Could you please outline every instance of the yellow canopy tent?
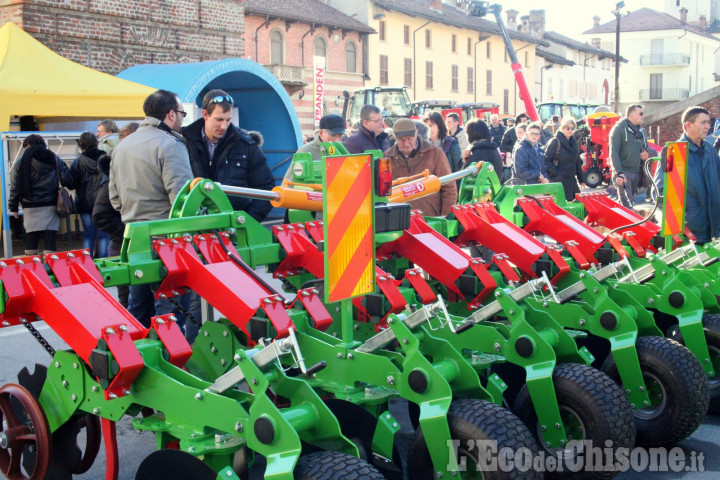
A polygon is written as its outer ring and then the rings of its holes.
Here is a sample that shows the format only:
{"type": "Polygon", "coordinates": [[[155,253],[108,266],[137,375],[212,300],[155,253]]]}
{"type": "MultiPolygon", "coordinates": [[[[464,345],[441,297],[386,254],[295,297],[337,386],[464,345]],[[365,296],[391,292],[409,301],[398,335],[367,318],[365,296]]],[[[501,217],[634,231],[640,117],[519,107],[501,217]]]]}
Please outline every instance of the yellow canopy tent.
{"type": "Polygon", "coordinates": [[[55,53],[14,24],[6,23],[0,29],[0,132],[9,130],[10,116],[65,117],[98,118],[144,118],[142,107],[145,98],[155,89],[106,74],[70,61],[55,53]]]}

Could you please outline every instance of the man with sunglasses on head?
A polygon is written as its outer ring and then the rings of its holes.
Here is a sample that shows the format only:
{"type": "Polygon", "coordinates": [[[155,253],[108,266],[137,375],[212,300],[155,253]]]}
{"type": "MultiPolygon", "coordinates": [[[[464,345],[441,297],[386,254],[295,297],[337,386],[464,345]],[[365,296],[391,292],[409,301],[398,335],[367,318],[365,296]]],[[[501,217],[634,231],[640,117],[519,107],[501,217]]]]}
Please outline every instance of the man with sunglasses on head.
{"type": "Polygon", "coordinates": [[[624,119],[616,123],[610,134],[610,153],[614,174],[614,178],[622,204],[630,209],[634,203],[634,199],[637,192],[641,177],[641,170],[645,161],[650,157],[650,150],[645,132],[642,127],[644,116],[643,105],[635,104],[628,107],[624,119]]]}
{"type": "MultiPolygon", "coordinates": [[[[235,126],[231,122],[232,116],[233,98],[223,90],[215,89],[204,94],[202,105],[202,118],[183,128],[182,133],[186,140],[193,173],[197,177],[209,178],[222,184],[243,187],[270,190],[275,186],[273,177],[257,139],[252,137],[249,132],[235,126]]],[[[244,211],[258,221],[264,220],[272,207],[268,201],[232,196],[230,200],[234,209],[244,211]]]]}

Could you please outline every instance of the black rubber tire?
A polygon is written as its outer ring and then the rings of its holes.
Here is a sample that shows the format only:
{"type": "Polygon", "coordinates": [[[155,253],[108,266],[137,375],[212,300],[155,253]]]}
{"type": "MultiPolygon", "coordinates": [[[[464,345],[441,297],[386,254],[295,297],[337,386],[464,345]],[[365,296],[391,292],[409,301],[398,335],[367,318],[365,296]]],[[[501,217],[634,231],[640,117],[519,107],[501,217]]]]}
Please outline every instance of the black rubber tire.
{"type": "MultiPolygon", "coordinates": [[[[654,407],[634,410],[637,446],[656,447],[672,445],[688,437],[702,424],[707,412],[709,401],[709,391],[708,382],[703,369],[696,357],[686,347],[675,341],[667,338],[646,336],[639,338],[636,343],[641,369],[650,393],[655,396],[655,389],[662,389],[663,401],[660,405],[654,407]]],[[[620,383],[619,372],[611,354],[605,361],[602,368],[613,380],[620,383]]]]}
{"type": "MultiPolygon", "coordinates": [[[[452,439],[460,442],[459,454],[466,457],[468,475],[481,473],[484,480],[501,480],[518,479],[527,480],[544,478],[542,473],[531,470],[503,472],[499,467],[496,471],[480,472],[476,470],[478,448],[472,448],[475,443],[469,444],[468,441],[493,440],[497,442],[497,452],[506,447],[515,452],[522,448],[528,449],[533,458],[538,452],[537,443],[525,425],[510,411],[500,406],[484,400],[472,399],[462,399],[452,403],[447,415],[452,439]],[[471,452],[466,451],[465,446],[469,447],[471,452]]],[[[408,459],[408,478],[415,480],[429,480],[435,478],[433,466],[422,429],[418,428],[408,459]]],[[[470,476],[461,474],[459,478],[477,478],[470,476]]],[[[448,448],[444,444],[436,448],[448,448]]]]}
{"type": "Polygon", "coordinates": [[[703,324],[706,340],[716,376],[708,379],[710,398],[708,413],[713,414],[720,414],[720,314],[706,314],[703,318],[703,324]]]}
{"type": "Polygon", "coordinates": [[[373,466],[363,460],[348,454],[330,451],[322,451],[303,456],[299,459],[294,471],[294,480],[383,480],[384,478],[373,466]]]}
{"type": "MultiPolygon", "coordinates": [[[[568,438],[568,440],[591,440],[593,446],[605,448],[609,440],[614,449],[621,448],[632,449],[635,441],[635,429],[632,411],[623,391],[612,379],[598,369],[582,364],[558,364],[553,372],[554,387],[561,415],[572,414],[583,426],[583,438],[568,438]]],[[[526,384],[520,391],[515,401],[514,409],[517,414],[537,435],[538,441],[543,442],[535,410],[526,384]]],[[[616,476],[616,472],[585,471],[573,472],[566,468],[564,472],[546,472],[546,478],[599,479],[608,479],[616,476]]],[[[619,464],[613,466],[620,468],[619,464]]]]}
{"type": "Polygon", "coordinates": [[[602,185],[604,177],[602,172],[595,168],[591,168],[586,171],[584,175],[585,184],[590,188],[596,188],[602,185]]]}

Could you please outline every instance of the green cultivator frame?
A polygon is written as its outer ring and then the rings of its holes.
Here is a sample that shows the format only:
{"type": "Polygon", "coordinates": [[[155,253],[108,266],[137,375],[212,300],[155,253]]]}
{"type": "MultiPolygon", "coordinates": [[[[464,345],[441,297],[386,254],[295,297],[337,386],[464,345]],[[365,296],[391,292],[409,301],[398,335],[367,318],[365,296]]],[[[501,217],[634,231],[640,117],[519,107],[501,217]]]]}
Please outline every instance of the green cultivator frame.
{"type": "Polygon", "coordinates": [[[324,164],[299,154],[294,181],[314,186],[289,192],[258,192],[200,180],[188,184],[176,200],[169,219],[128,225],[120,257],[93,262],[86,251],[5,260],[0,266],[3,291],[2,326],[25,325],[53,355],[50,365],[20,372],[19,383],[0,388],[0,469],[9,479],[70,479],[88,469],[99,449],[100,429],[106,442],[106,479],[117,479],[119,464],[114,422],[131,415],[134,429],[155,432],[157,451],[142,461],[136,479],[245,478],[256,468],[272,479],[402,478],[542,478],[543,470],[499,469],[492,452],[546,451],[559,464],[580,459],[582,470],[554,472],[571,478],[612,478],[616,464],[591,465],[582,462],[588,446],[623,448],[666,445],[690,436],[704,418],[720,364],[720,313],[717,300],[720,250],[713,244],[679,246],[669,253],[653,248],[647,226],[606,237],[578,219],[586,216],[595,227],[632,214],[600,196],[566,203],[560,185],[501,187],[490,164],[478,165],[441,179],[426,175],[389,185],[386,167],[375,168],[379,152],[350,157],[340,144],[330,145],[339,157],[328,161],[369,162],[378,174],[363,183],[334,183],[324,164]],[[197,294],[220,315],[204,322],[195,343],[189,346],[173,314],[155,316],[149,329],[132,318],[104,288],[110,286],[152,284],[157,299],[197,294]],[[334,255],[351,237],[350,219],[334,216],[335,191],[367,192],[365,222],[371,246],[361,252],[369,259],[370,289],[335,300],[340,290],[332,280],[334,255]],[[259,196],[281,203],[292,200],[324,216],[292,215],[305,221],[265,228],[243,212],[233,212],[226,194],[259,196]],[[461,179],[460,202],[446,218],[426,218],[403,202],[461,179]],[[54,352],[32,325],[43,319],[72,349],[54,352]],[[406,413],[415,431],[409,446],[403,446],[399,413],[406,413]],[[282,292],[255,270],[263,265],[282,286],[282,292]],[[80,452],[74,441],[84,429],[88,438],[86,450],[80,452]],[[490,441],[495,450],[475,446],[490,441]]]}

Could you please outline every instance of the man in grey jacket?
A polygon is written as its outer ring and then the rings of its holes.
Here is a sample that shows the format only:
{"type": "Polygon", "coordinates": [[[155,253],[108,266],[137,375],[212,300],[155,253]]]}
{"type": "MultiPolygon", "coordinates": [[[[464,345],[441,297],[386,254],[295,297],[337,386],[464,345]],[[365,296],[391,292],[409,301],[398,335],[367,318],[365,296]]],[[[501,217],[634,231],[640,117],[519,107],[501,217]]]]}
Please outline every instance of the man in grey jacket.
{"type": "Polygon", "coordinates": [[[114,208],[120,212],[124,223],[168,218],[173,201],[187,181],[193,178],[187,150],[179,133],[182,122],[186,113],[176,94],[163,90],[158,90],[146,99],[143,106],[146,117],[136,132],[129,136],[115,148],[111,165],[109,187],[110,200],[114,208]]]}
{"type": "Polygon", "coordinates": [[[623,205],[629,208],[633,206],[641,176],[640,171],[645,161],[649,158],[649,149],[646,135],[642,127],[644,113],[642,105],[630,105],[627,109],[626,118],[616,124],[610,134],[610,153],[618,194],[623,205]]]}
{"type": "MultiPolygon", "coordinates": [[[[165,90],[157,90],[146,99],[143,106],[146,117],[137,130],[117,145],[113,152],[109,178],[109,195],[112,206],[120,212],[124,223],[165,219],[169,217],[172,204],[186,182],[193,178],[187,149],[179,132],[186,113],[176,94],[165,90]]],[[[146,327],[150,327],[150,318],[156,314],[169,313],[174,310],[173,305],[167,300],[154,301],[151,285],[136,285],[130,287],[128,311],[146,327]]],[[[185,325],[185,317],[176,312],[179,326],[186,328],[186,336],[192,342],[197,332],[193,325],[185,325]]],[[[187,308],[189,300],[187,295],[178,300],[187,308]]]]}

